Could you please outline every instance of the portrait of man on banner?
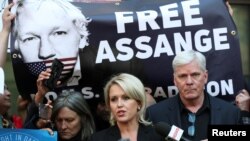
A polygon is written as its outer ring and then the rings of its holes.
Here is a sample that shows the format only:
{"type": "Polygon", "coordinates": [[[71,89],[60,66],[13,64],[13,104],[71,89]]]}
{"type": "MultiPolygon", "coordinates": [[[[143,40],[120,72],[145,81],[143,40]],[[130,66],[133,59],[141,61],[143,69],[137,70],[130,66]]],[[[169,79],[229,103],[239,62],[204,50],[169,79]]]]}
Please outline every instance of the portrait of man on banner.
{"type": "Polygon", "coordinates": [[[13,9],[11,10],[16,14],[16,18],[14,24],[13,37],[14,35],[14,49],[17,53],[15,58],[21,59],[26,66],[29,71],[32,75],[37,76],[43,71],[51,67],[52,61],[56,58],[60,60],[64,65],[64,67],[60,79],[64,86],[71,86],[78,85],[78,80],[82,77],[80,67],[79,50],[83,48],[88,45],[88,38],[89,32],[87,28],[88,24],[91,20],[84,16],[84,14],[76,7],[69,2],[61,0],[17,0],[13,9]]]}

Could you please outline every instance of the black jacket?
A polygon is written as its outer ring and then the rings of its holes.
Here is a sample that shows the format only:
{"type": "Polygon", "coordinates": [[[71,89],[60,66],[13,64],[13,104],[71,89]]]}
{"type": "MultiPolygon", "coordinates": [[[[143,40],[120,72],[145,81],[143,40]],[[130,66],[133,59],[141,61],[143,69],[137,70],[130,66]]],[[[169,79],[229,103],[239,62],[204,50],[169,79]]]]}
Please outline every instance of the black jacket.
{"type": "MultiPolygon", "coordinates": [[[[117,127],[116,125],[111,127],[98,132],[93,134],[91,137],[90,141],[104,141],[102,140],[111,141],[119,141],[117,140],[121,139],[121,135],[118,126],[117,127]]],[[[153,127],[151,126],[147,126],[140,124],[139,127],[138,135],[137,137],[137,141],[164,141],[164,138],[157,134],[153,127]]]]}

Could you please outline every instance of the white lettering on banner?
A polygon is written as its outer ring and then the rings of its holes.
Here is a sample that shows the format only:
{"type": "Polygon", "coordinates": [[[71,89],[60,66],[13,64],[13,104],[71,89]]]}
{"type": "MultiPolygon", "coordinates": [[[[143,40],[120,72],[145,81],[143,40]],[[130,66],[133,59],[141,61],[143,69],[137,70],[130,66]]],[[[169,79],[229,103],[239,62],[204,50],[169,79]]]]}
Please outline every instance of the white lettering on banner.
{"type": "Polygon", "coordinates": [[[92,87],[83,87],[81,91],[84,96],[85,99],[90,99],[94,97],[94,93],[92,91],[92,87]]]}
{"type": "Polygon", "coordinates": [[[162,12],[163,23],[163,27],[166,28],[171,28],[180,27],[182,26],[181,21],[181,20],[176,18],[179,16],[179,12],[175,9],[177,8],[178,8],[178,7],[177,3],[172,3],[174,4],[171,4],[163,6],[160,7],[160,11],[162,12]],[[173,20],[174,19],[176,20],[173,20]]]}
{"type": "Polygon", "coordinates": [[[1,135],[0,137],[0,141],[13,141],[12,136],[13,135],[7,134],[5,135],[1,135]]]}
{"type": "Polygon", "coordinates": [[[116,19],[117,33],[121,35],[126,35],[127,28],[133,24],[138,23],[138,30],[135,25],[135,31],[142,32],[146,31],[155,32],[159,32],[156,30],[166,30],[163,35],[161,32],[154,36],[148,36],[144,34],[140,36],[134,38],[124,37],[117,39],[115,45],[111,45],[108,40],[100,40],[98,50],[95,62],[97,64],[101,63],[106,60],[110,62],[123,61],[128,61],[134,58],[143,59],[162,57],[163,55],[172,56],[177,54],[183,51],[188,50],[195,49],[200,52],[207,52],[213,49],[217,51],[230,49],[230,47],[227,36],[228,36],[228,31],[227,27],[221,27],[210,29],[200,29],[200,25],[204,24],[203,18],[200,13],[200,0],[190,0],[188,1],[183,1],[179,3],[173,3],[159,6],[159,10],[131,11],[122,11],[114,13],[116,19]],[[190,28],[186,28],[186,31],[181,30],[181,32],[169,32],[165,29],[179,28],[178,29],[192,26],[199,26],[196,31],[194,30],[190,31],[190,28]],[[119,54],[113,52],[116,48],[119,54]],[[161,20],[156,18],[161,16],[161,20]],[[163,23],[159,23],[160,20],[163,23]]]}
{"type": "Polygon", "coordinates": [[[159,14],[155,11],[151,10],[146,10],[148,11],[136,12],[139,20],[138,19],[139,29],[141,31],[146,31],[147,29],[147,23],[148,23],[150,27],[154,30],[160,29],[160,26],[157,24],[156,19],[158,15],[159,14]]]}
{"type": "Polygon", "coordinates": [[[201,17],[197,17],[200,15],[200,9],[198,7],[194,7],[198,5],[199,5],[199,0],[191,0],[189,1],[185,1],[181,2],[183,9],[184,12],[183,12],[185,19],[184,17],[185,25],[186,26],[201,25],[203,24],[203,19],[201,17]],[[187,11],[189,12],[186,12],[187,11]],[[197,18],[194,18],[195,17],[197,18]]]}
{"type": "Polygon", "coordinates": [[[233,84],[233,80],[231,79],[227,80],[228,81],[224,80],[221,80],[220,83],[219,83],[215,81],[211,81],[208,83],[206,89],[207,87],[207,91],[210,95],[215,96],[219,96],[217,95],[222,94],[224,97],[226,94],[233,95],[234,93],[233,84]]]}
{"type": "Polygon", "coordinates": [[[226,35],[227,31],[227,28],[217,28],[219,29],[214,29],[213,31],[214,39],[217,39],[215,40],[214,40],[215,50],[225,50],[230,48],[229,43],[227,43],[228,40],[226,35]],[[222,35],[224,34],[224,36],[220,36],[222,35]],[[225,43],[222,43],[223,42],[225,43]]]}
{"type": "Polygon", "coordinates": [[[202,52],[207,52],[212,49],[212,43],[211,38],[200,38],[203,37],[208,37],[209,33],[209,31],[204,29],[202,30],[197,31],[195,37],[194,35],[195,46],[197,49],[198,50],[202,52]]]}
{"type": "Polygon", "coordinates": [[[16,140],[18,141],[22,141],[22,136],[18,134],[16,136],[16,140]]]}
{"type": "MultiPolygon", "coordinates": [[[[211,95],[212,96],[217,96],[220,94],[223,96],[229,95],[233,95],[234,94],[233,83],[232,79],[227,79],[229,80],[220,80],[219,82],[215,81],[210,81],[205,85],[207,93],[211,95]]],[[[178,90],[176,86],[169,86],[165,87],[161,86],[156,86],[155,89],[153,89],[149,87],[145,87],[145,91],[147,94],[151,94],[153,97],[158,98],[168,98],[178,94],[178,90]]],[[[90,99],[96,97],[98,96],[95,96],[100,94],[94,94],[92,87],[83,87],[82,90],[82,92],[84,96],[86,99],[90,99]]]]}
{"type": "Polygon", "coordinates": [[[173,33],[174,43],[174,47],[171,46],[169,42],[166,34],[162,34],[158,35],[154,48],[149,45],[155,43],[151,43],[152,37],[146,36],[141,36],[135,39],[135,45],[133,45],[133,40],[129,38],[122,38],[116,41],[116,48],[118,52],[118,56],[115,56],[108,41],[104,40],[100,41],[96,59],[96,64],[102,63],[105,59],[111,62],[116,62],[117,60],[122,61],[128,61],[135,57],[139,59],[147,59],[151,57],[157,58],[163,55],[172,56],[181,52],[184,50],[188,50],[195,49],[201,52],[207,52],[212,50],[213,44],[215,50],[226,50],[230,48],[226,35],[228,31],[226,27],[221,28],[217,28],[213,29],[213,34],[212,38],[209,30],[203,29],[199,30],[194,33],[194,44],[192,41],[192,35],[191,31],[186,31],[183,38],[182,33],[173,33]],[[174,52],[173,47],[176,50],[174,52]],[[212,42],[213,40],[214,44],[212,42]]]}
{"type": "MultiPolygon", "coordinates": [[[[159,7],[162,17],[163,24],[162,22],[162,24],[164,29],[171,28],[181,27],[183,26],[181,22],[182,19],[180,19],[179,14],[181,9],[179,8],[178,10],[178,6],[177,2],[172,4],[165,5],[159,7]]],[[[202,17],[198,17],[200,16],[199,1],[200,0],[188,0],[190,1],[185,1],[181,2],[182,10],[185,11],[189,11],[187,12],[182,12],[184,13],[183,17],[185,26],[203,25],[203,21],[202,17]]],[[[152,10],[149,10],[145,11],[135,12],[137,16],[138,22],[139,31],[144,31],[148,30],[147,25],[153,30],[157,30],[160,29],[160,25],[157,24],[156,19],[158,15],[157,11],[152,10]]],[[[115,12],[116,21],[117,27],[117,33],[125,33],[126,31],[126,24],[130,24],[134,22],[134,14],[133,10],[128,12],[115,12]]]]}
{"type": "Polygon", "coordinates": [[[12,133],[14,132],[8,132],[10,133],[6,133],[5,135],[0,135],[0,141],[38,141],[40,140],[30,134],[27,134],[18,132],[12,133]]]}

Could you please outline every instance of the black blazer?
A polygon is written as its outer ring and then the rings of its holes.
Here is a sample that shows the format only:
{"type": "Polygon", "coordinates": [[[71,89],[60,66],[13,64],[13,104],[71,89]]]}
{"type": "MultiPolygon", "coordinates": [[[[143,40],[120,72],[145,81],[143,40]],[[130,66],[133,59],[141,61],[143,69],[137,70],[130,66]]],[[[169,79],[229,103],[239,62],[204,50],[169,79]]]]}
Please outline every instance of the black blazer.
{"type": "MultiPolygon", "coordinates": [[[[115,125],[103,130],[93,134],[91,137],[90,141],[119,141],[117,140],[121,139],[121,135],[118,126],[115,125]]],[[[147,126],[140,124],[139,127],[138,135],[137,137],[137,141],[164,141],[164,138],[157,134],[153,127],[151,126],[147,126]]]]}
{"type": "MultiPolygon", "coordinates": [[[[176,126],[181,128],[181,120],[179,103],[178,99],[178,95],[177,95],[171,98],[167,99],[166,99],[158,103],[151,106],[147,109],[146,114],[147,119],[148,119],[154,123],[161,122],[165,122],[171,125],[176,125],[176,126]]],[[[232,104],[221,99],[208,95],[208,96],[210,103],[211,113],[210,117],[211,119],[210,124],[218,125],[219,124],[241,124],[241,117],[239,108],[238,108],[232,104]]]]}

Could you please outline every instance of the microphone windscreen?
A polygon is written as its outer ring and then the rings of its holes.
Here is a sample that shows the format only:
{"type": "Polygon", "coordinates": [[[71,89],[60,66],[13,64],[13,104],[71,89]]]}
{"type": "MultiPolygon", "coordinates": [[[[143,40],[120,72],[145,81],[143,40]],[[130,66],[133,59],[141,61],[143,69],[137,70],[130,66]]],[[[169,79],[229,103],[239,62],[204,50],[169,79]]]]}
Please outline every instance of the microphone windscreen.
{"type": "Polygon", "coordinates": [[[159,122],[155,124],[154,127],[157,133],[164,137],[166,137],[169,133],[171,129],[171,126],[164,122],[159,122]]]}

